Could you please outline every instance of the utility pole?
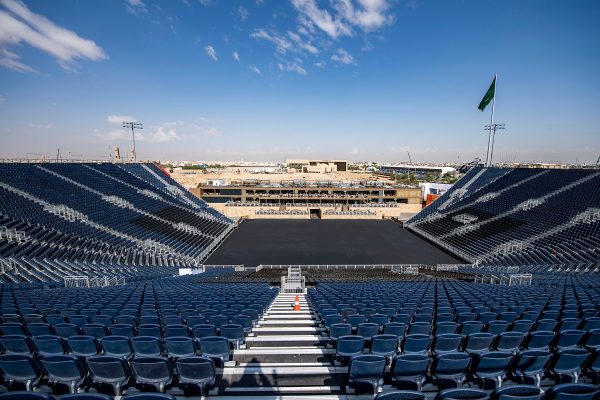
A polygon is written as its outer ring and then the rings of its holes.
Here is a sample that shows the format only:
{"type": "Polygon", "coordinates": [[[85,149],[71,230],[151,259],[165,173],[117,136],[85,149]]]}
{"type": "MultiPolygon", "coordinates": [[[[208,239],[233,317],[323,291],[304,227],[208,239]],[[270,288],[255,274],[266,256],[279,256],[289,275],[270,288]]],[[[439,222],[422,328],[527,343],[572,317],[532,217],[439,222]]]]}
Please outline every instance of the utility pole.
{"type": "Polygon", "coordinates": [[[141,130],[143,129],[143,124],[138,122],[130,121],[124,121],[122,126],[125,128],[130,128],[132,132],[133,151],[134,161],[137,161],[137,157],[135,143],[135,131],[136,129],[141,130]]]}

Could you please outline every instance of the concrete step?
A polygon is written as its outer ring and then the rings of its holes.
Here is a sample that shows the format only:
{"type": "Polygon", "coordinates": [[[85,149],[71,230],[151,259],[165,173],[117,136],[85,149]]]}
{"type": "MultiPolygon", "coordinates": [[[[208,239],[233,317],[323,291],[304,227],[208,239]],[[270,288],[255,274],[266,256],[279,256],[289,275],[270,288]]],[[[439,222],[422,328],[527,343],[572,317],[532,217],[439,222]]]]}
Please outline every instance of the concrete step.
{"type": "Polygon", "coordinates": [[[273,335],[276,334],[286,334],[290,335],[294,334],[320,334],[325,331],[325,328],[320,327],[300,326],[264,326],[253,329],[253,333],[257,336],[265,334],[273,335]]]}
{"type": "Polygon", "coordinates": [[[315,335],[289,335],[283,334],[281,335],[262,335],[254,337],[247,337],[246,342],[247,348],[251,348],[269,346],[269,347],[280,346],[284,348],[296,346],[305,346],[310,345],[324,347],[327,342],[328,344],[329,338],[315,335]]]}
{"type": "Polygon", "coordinates": [[[270,319],[261,321],[261,326],[265,327],[278,326],[316,326],[319,324],[315,321],[307,318],[308,319],[270,319]]]}

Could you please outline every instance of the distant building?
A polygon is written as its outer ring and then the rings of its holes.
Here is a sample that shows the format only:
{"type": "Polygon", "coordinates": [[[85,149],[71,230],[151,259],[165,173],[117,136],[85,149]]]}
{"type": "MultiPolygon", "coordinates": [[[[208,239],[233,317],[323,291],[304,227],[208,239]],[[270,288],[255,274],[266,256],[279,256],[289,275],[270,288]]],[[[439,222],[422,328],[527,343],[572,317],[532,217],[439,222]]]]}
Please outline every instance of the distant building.
{"type": "Polygon", "coordinates": [[[417,185],[422,189],[423,195],[423,200],[426,200],[428,195],[440,196],[443,194],[453,186],[452,184],[436,183],[425,182],[417,185]]]}
{"type": "Polygon", "coordinates": [[[396,165],[381,165],[381,172],[385,173],[406,174],[414,175],[418,178],[423,178],[428,175],[436,175],[441,177],[446,174],[453,174],[453,175],[457,173],[456,169],[452,167],[434,166],[413,165],[401,164],[396,165]]]}
{"type": "Polygon", "coordinates": [[[348,160],[310,160],[290,159],[285,161],[285,166],[288,170],[293,169],[298,172],[314,173],[344,172],[348,170],[348,160]]]}

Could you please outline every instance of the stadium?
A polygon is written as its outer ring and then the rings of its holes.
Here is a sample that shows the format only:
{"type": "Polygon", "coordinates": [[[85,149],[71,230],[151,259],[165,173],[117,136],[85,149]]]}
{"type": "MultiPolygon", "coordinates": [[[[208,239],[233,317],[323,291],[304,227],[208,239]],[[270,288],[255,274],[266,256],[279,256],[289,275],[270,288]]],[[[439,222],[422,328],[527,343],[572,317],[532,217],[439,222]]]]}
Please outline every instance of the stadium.
{"type": "Polygon", "coordinates": [[[4,385],[0,398],[116,399],[259,398],[387,399],[409,398],[590,399],[598,397],[600,325],[599,309],[600,173],[597,169],[471,168],[450,190],[405,223],[393,220],[230,220],[179,185],[161,167],[151,163],[17,162],[0,164],[1,347],[0,368],[4,385]]]}
{"type": "Polygon", "coordinates": [[[0,400],[600,400],[600,40],[600,0],[527,0],[104,0],[0,0],[0,400]]]}

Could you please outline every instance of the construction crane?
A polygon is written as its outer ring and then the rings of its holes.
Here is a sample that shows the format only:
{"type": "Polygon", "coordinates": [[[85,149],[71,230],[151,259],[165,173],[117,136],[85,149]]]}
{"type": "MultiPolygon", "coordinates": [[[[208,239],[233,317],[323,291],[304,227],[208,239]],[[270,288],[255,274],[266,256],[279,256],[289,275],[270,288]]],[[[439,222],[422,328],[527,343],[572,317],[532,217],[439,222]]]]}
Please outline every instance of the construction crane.
{"type": "Polygon", "coordinates": [[[599,156],[596,162],[596,165],[600,165],[600,156],[599,156]]]}

